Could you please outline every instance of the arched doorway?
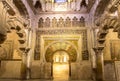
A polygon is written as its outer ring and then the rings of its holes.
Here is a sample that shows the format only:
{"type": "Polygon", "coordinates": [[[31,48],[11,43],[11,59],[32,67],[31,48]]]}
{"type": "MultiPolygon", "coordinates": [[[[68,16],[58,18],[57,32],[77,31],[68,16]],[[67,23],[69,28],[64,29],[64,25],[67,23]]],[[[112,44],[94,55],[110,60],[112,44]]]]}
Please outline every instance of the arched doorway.
{"type": "Polygon", "coordinates": [[[53,58],[53,76],[54,80],[68,80],[69,78],[69,56],[67,52],[63,51],[58,51],[54,53],[53,58]]]}
{"type": "Polygon", "coordinates": [[[51,76],[56,80],[67,80],[71,75],[71,62],[76,62],[77,58],[77,50],[75,46],[71,43],[67,41],[57,41],[50,43],[47,47],[45,53],[45,58],[46,62],[51,63],[51,73],[52,71],[51,76]]]}

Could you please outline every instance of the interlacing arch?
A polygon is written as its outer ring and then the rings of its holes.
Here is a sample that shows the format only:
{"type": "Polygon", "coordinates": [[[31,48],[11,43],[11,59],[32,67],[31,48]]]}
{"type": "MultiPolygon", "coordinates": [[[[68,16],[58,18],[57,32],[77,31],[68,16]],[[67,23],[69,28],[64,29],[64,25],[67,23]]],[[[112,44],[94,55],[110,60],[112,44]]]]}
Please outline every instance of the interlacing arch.
{"type": "MultiPolygon", "coordinates": [[[[99,44],[104,44],[106,35],[107,35],[108,31],[108,29],[111,29],[112,27],[113,31],[114,32],[118,32],[118,39],[119,37],[120,24],[119,21],[117,17],[109,17],[105,19],[104,20],[101,26],[102,26],[99,31],[98,34],[98,42],[99,44]]],[[[105,45],[103,45],[103,46],[104,46],[105,45]]]]}
{"type": "Polygon", "coordinates": [[[104,29],[104,26],[107,26],[107,29],[112,28],[114,28],[116,31],[116,27],[117,29],[120,25],[118,21],[118,18],[114,17],[116,18],[108,18],[104,20],[103,27],[104,29]]]}

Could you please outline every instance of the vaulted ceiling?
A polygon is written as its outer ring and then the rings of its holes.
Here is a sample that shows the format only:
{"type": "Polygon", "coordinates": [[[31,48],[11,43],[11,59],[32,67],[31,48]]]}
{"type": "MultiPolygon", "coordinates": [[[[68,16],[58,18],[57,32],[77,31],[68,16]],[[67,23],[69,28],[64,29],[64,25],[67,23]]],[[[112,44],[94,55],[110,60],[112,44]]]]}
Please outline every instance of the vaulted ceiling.
{"type": "MultiPolygon", "coordinates": [[[[120,1],[118,0],[113,1],[111,0],[98,0],[100,1],[96,0],[80,0],[79,3],[80,1],[80,5],[77,5],[78,7],[82,5],[85,6],[86,6],[88,14],[90,11],[95,11],[95,15],[94,13],[95,16],[99,16],[104,13],[104,12],[106,8],[106,6],[107,8],[109,4],[113,5],[111,3],[116,1],[120,1]],[[94,6],[95,4],[97,7],[95,9],[93,8],[94,6]]],[[[52,3],[54,3],[54,0],[26,0],[27,3],[30,7],[31,9],[34,13],[35,14],[38,12],[42,12],[42,7],[46,7],[42,5],[46,5],[47,2],[52,3]]],[[[28,13],[31,13],[27,11],[29,10],[25,7],[26,3],[23,2],[23,0],[13,0],[13,2],[18,9],[20,13],[20,14],[25,16],[26,14],[28,17],[28,13]]],[[[77,1],[79,0],[68,0],[70,2],[77,1]]],[[[116,8],[112,7],[111,10],[114,10],[116,8]]]]}
{"type": "MultiPolygon", "coordinates": [[[[78,0],[67,0],[72,3],[73,1],[77,2],[78,1],[80,2],[80,4],[76,6],[80,7],[81,5],[86,6],[87,10],[88,13],[92,11],[95,11],[95,15],[94,13],[95,16],[99,16],[104,13],[104,12],[107,6],[108,7],[110,5],[115,5],[119,3],[119,0],[113,0],[115,1],[111,0],[79,0],[81,1],[78,0]],[[95,9],[93,8],[94,6],[95,4],[97,7],[95,9]]],[[[25,17],[29,17],[29,15],[27,14],[32,13],[28,11],[28,7],[26,7],[27,3],[31,9],[34,13],[35,14],[38,12],[42,12],[42,7],[46,7],[45,6],[47,2],[52,3],[55,1],[53,0],[26,0],[26,4],[24,1],[25,0],[13,0],[14,5],[17,7],[21,15],[25,17]]],[[[110,11],[112,11],[116,10],[116,6],[115,8],[114,6],[110,8],[110,11]]],[[[75,10],[74,12],[76,12],[75,10]]]]}
{"type": "MultiPolygon", "coordinates": [[[[99,16],[104,13],[104,11],[109,4],[112,4],[110,3],[114,1],[110,0],[98,0],[100,1],[96,0],[80,0],[80,5],[77,6],[79,6],[83,5],[86,6],[88,14],[90,11],[95,11],[95,16],[99,16]],[[95,4],[97,7],[95,9],[91,7],[94,7],[95,4]]],[[[42,5],[45,5],[47,2],[52,3],[55,1],[53,0],[26,0],[29,5],[31,9],[34,13],[35,14],[38,12],[42,12],[42,7],[46,7],[42,5]]],[[[22,2],[24,1],[20,0],[13,0],[13,1],[15,5],[23,16],[23,14],[27,14],[30,12],[27,12],[27,8],[23,5],[25,5],[27,4],[22,2]]],[[[78,1],[76,0],[67,0],[71,2],[74,1],[78,1]]],[[[114,0],[116,1],[118,0],[114,0]]]]}
{"type": "MultiPolygon", "coordinates": [[[[87,8],[87,12],[89,13],[93,11],[94,11],[96,12],[92,15],[99,17],[103,14],[105,10],[107,10],[111,12],[111,13],[116,11],[118,8],[120,11],[120,7],[119,9],[118,6],[120,3],[120,1],[118,0],[113,0],[115,1],[111,0],[80,0],[81,2],[81,4],[77,6],[85,5],[83,6],[87,5],[86,8],[87,8]],[[96,4],[96,8],[92,8],[95,6],[96,4]]],[[[34,13],[35,16],[37,13],[38,12],[42,12],[41,8],[46,6],[42,6],[47,3],[45,2],[52,2],[55,0],[13,0],[14,7],[15,5],[21,15],[22,16],[26,18],[29,18],[30,15],[28,14],[31,13],[28,8],[30,8],[34,13]],[[27,5],[29,6],[26,6],[27,5]],[[37,9],[38,8],[40,9],[37,9]]],[[[16,14],[12,12],[14,12],[14,9],[12,10],[13,7],[11,7],[8,13],[11,15],[11,14],[13,15],[16,14]]],[[[78,0],[67,0],[72,2],[73,1],[80,1],[78,0]]],[[[3,15],[0,15],[1,19],[2,18],[1,16],[3,15]]],[[[78,13],[82,14],[79,12],[78,12],[78,13]]],[[[10,0],[5,0],[8,1],[10,0]]],[[[73,11],[76,12],[78,11],[73,11]]]]}

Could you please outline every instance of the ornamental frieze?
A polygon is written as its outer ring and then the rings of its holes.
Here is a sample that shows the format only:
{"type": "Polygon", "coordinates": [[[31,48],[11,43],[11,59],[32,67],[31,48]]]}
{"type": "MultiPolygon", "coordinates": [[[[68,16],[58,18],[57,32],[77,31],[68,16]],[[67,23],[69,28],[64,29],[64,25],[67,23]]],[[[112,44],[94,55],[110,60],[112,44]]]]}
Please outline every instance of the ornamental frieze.
{"type": "Polygon", "coordinates": [[[36,33],[37,37],[36,35],[36,40],[35,51],[34,49],[35,53],[34,58],[36,60],[40,60],[41,50],[40,52],[41,47],[40,43],[41,45],[40,41],[41,43],[41,36],[44,35],[82,35],[82,41],[83,39],[82,44],[83,44],[82,47],[82,55],[83,53],[82,57],[83,55],[82,59],[84,60],[88,60],[89,59],[89,55],[87,51],[87,30],[85,29],[40,29],[42,30],[38,29],[36,33]]]}
{"type": "Polygon", "coordinates": [[[56,34],[58,35],[61,34],[59,35],[64,34],[79,34],[86,33],[88,31],[85,29],[80,30],[82,29],[54,29],[56,30],[52,29],[54,30],[40,30],[36,31],[38,32],[38,34],[42,35],[46,34],[44,35],[52,35],[56,34]]]}

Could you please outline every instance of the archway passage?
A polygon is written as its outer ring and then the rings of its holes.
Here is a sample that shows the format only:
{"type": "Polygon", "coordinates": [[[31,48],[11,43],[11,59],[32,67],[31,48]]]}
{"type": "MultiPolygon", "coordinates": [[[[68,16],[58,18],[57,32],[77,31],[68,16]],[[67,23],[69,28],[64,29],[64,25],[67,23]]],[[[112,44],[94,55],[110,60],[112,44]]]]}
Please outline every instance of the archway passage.
{"type": "Polygon", "coordinates": [[[69,78],[69,57],[67,53],[68,52],[62,51],[58,51],[54,53],[53,58],[53,76],[54,80],[68,80],[69,78]]]}
{"type": "Polygon", "coordinates": [[[51,62],[52,66],[52,72],[51,70],[52,74],[52,78],[53,76],[54,80],[58,81],[59,80],[68,80],[69,76],[70,78],[71,72],[71,66],[70,66],[71,64],[69,63],[74,62],[77,60],[77,50],[74,45],[69,42],[65,41],[59,41],[57,42],[53,42],[46,48],[45,57],[45,58],[47,62],[51,62]]]}
{"type": "Polygon", "coordinates": [[[57,41],[59,42],[55,42],[53,43],[48,47],[47,48],[45,54],[45,58],[47,62],[52,62],[53,60],[53,55],[58,51],[64,51],[68,54],[69,58],[70,63],[71,62],[75,62],[77,59],[77,49],[74,47],[76,46],[74,46],[70,43],[65,41],[61,42],[57,41]]]}

